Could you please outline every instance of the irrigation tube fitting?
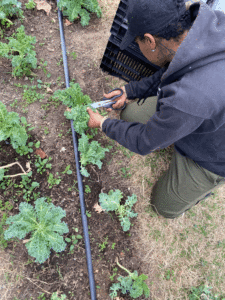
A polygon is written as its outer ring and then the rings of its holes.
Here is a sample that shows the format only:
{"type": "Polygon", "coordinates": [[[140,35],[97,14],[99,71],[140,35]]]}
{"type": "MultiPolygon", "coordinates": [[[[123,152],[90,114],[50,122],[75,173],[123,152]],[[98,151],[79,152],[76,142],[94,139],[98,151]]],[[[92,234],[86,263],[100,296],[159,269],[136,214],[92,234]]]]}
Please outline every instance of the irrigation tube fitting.
{"type": "MultiPolygon", "coordinates": [[[[81,211],[82,222],[84,235],[85,246],[87,263],[89,279],[90,290],[91,296],[91,300],[96,300],[96,294],[94,277],[92,263],[91,254],[90,241],[88,231],[88,224],[87,220],[85,204],[84,199],[83,185],[82,181],[82,177],[80,173],[80,168],[78,148],[78,141],[76,132],[74,131],[73,120],[71,120],[71,127],[72,131],[73,143],[75,157],[77,176],[80,201],[81,211]]],[[[58,8],[58,15],[60,32],[61,44],[63,59],[64,70],[65,78],[66,88],[69,88],[69,74],[67,60],[65,41],[62,18],[62,13],[58,8]]],[[[59,0],[57,0],[58,4],[59,0]]]]}

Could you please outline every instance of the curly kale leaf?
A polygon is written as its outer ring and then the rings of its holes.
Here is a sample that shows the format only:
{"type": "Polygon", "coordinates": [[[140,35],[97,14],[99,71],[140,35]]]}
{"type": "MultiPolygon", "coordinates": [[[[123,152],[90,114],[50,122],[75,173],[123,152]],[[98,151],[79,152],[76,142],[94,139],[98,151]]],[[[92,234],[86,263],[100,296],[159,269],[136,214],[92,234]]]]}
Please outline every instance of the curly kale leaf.
{"type": "Polygon", "coordinates": [[[69,232],[68,227],[65,222],[61,222],[61,219],[66,216],[65,212],[61,207],[56,207],[51,203],[49,204],[45,202],[46,198],[43,197],[36,200],[35,205],[35,210],[31,205],[27,203],[21,203],[19,207],[20,213],[17,215],[9,217],[6,221],[6,224],[10,225],[4,234],[5,239],[8,240],[13,237],[18,237],[16,238],[22,239],[29,233],[31,232],[31,236],[30,241],[26,243],[26,247],[28,250],[28,254],[36,258],[36,262],[42,263],[47,260],[50,254],[50,250],[52,249],[57,252],[60,252],[64,250],[66,246],[66,244],[63,239],[62,235],[69,232]]]}
{"type": "Polygon", "coordinates": [[[24,16],[23,15],[23,12],[21,8],[22,4],[19,1],[15,0],[2,0],[0,3],[0,20],[2,25],[6,25],[6,23],[8,28],[12,23],[7,17],[11,17],[15,15],[17,15],[20,17],[24,16]]]}
{"type": "Polygon", "coordinates": [[[65,105],[73,108],[77,106],[78,105],[84,105],[92,103],[92,102],[89,96],[87,95],[83,95],[80,85],[77,83],[72,83],[71,81],[70,86],[71,87],[64,89],[66,90],[58,90],[54,92],[53,98],[59,98],[63,103],[65,105]]]}
{"type": "Polygon", "coordinates": [[[11,61],[13,69],[12,75],[20,77],[24,75],[30,76],[31,72],[31,69],[36,69],[37,65],[36,52],[32,49],[36,48],[32,44],[36,44],[36,37],[29,36],[25,34],[24,27],[22,24],[17,30],[16,39],[12,37],[6,38],[10,41],[8,44],[0,42],[0,56],[13,60],[11,61]]]}
{"type": "MultiPolygon", "coordinates": [[[[88,115],[87,109],[88,105],[82,106],[84,105],[77,105],[77,106],[72,108],[71,111],[65,111],[64,114],[65,115],[67,119],[72,119],[73,121],[74,130],[81,135],[89,128],[87,124],[90,118],[89,113],[88,115]]],[[[96,109],[93,109],[94,112],[96,112],[96,109]]]]}
{"type": "Polygon", "coordinates": [[[89,25],[90,15],[89,17],[89,12],[96,13],[98,18],[102,17],[102,12],[100,8],[97,0],[59,0],[58,4],[57,4],[60,10],[63,10],[63,14],[64,16],[68,16],[68,19],[72,22],[80,16],[81,18],[81,26],[85,26],[89,25]]]}
{"type": "Polygon", "coordinates": [[[120,205],[120,201],[123,197],[123,193],[120,190],[116,189],[114,193],[113,190],[110,190],[108,194],[108,195],[105,193],[100,193],[99,196],[99,202],[102,208],[106,210],[107,212],[110,211],[117,211],[120,205]]]}
{"type": "Polygon", "coordinates": [[[120,288],[122,293],[124,294],[128,293],[126,292],[131,290],[133,281],[131,277],[130,276],[124,277],[121,276],[116,279],[120,282],[121,287],[120,288]]]}
{"type": "Polygon", "coordinates": [[[110,289],[114,291],[110,295],[112,298],[117,296],[117,291],[121,289],[122,294],[125,294],[129,292],[130,296],[135,299],[143,295],[143,293],[145,297],[149,297],[150,293],[149,289],[147,285],[144,281],[149,277],[143,274],[142,273],[139,277],[136,270],[132,273],[127,270],[127,269],[123,267],[123,269],[129,273],[129,276],[125,277],[120,276],[116,279],[120,282],[112,285],[110,289]]]}
{"type": "Polygon", "coordinates": [[[108,194],[102,193],[99,196],[99,200],[101,207],[107,211],[115,211],[119,218],[119,219],[124,232],[129,230],[131,225],[129,217],[130,218],[137,217],[138,213],[135,213],[131,210],[133,205],[137,202],[137,197],[134,193],[131,197],[128,197],[124,205],[120,205],[120,200],[123,198],[122,193],[120,190],[116,190],[114,193],[111,189],[108,194]]]}
{"type": "Polygon", "coordinates": [[[120,284],[121,283],[115,283],[110,287],[110,291],[112,291],[109,295],[112,299],[116,297],[117,297],[117,291],[119,291],[121,287],[120,284]]]}
{"type": "Polygon", "coordinates": [[[14,112],[8,112],[5,105],[0,101],[0,141],[3,141],[9,138],[12,146],[15,150],[16,148],[25,146],[28,138],[28,136],[25,129],[20,123],[20,119],[18,114],[14,112]]]}
{"type": "Polygon", "coordinates": [[[84,177],[83,168],[84,167],[89,163],[97,165],[99,168],[100,170],[102,166],[101,158],[102,160],[105,156],[105,152],[109,152],[109,149],[107,148],[102,148],[100,144],[96,141],[93,141],[89,144],[88,142],[89,140],[87,136],[83,133],[81,138],[79,139],[78,146],[78,151],[80,151],[81,155],[80,164],[81,162],[81,173],[84,177]]]}

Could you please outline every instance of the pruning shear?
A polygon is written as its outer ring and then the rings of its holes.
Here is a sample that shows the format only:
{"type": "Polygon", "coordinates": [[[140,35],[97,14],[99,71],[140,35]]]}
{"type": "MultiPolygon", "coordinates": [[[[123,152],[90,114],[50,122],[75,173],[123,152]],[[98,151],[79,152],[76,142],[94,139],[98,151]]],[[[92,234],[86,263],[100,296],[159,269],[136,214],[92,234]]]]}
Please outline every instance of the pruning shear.
{"type": "Polygon", "coordinates": [[[110,108],[114,110],[123,110],[126,106],[126,102],[125,102],[123,107],[121,108],[116,109],[111,106],[117,102],[115,101],[114,100],[122,96],[123,94],[123,90],[121,88],[117,88],[112,90],[109,93],[116,90],[120,90],[122,92],[118,95],[114,96],[111,98],[110,99],[105,97],[99,102],[93,103],[90,105],[94,108],[99,108],[101,107],[110,108]]]}

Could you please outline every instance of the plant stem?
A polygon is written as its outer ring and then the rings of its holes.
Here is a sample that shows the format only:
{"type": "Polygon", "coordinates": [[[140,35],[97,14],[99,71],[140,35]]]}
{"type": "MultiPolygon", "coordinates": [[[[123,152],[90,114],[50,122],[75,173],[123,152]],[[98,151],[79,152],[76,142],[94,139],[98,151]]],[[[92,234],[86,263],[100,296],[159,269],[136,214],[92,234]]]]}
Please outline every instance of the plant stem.
{"type": "Polygon", "coordinates": [[[119,267],[125,271],[132,277],[132,274],[134,273],[132,273],[127,269],[121,265],[120,264],[118,261],[118,258],[116,258],[116,262],[119,267]]]}

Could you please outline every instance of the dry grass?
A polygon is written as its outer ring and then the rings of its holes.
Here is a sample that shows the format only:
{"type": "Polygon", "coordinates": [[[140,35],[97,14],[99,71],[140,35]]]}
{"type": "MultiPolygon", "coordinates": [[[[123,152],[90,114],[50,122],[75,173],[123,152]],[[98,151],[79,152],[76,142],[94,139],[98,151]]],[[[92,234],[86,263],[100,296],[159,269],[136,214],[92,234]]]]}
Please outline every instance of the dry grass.
{"type": "Polygon", "coordinates": [[[9,254],[8,254],[2,250],[0,250],[0,299],[3,300],[7,300],[11,299],[12,296],[15,296],[16,290],[16,289],[20,283],[22,278],[23,267],[21,266],[15,266],[10,259],[10,258],[9,254]]]}

